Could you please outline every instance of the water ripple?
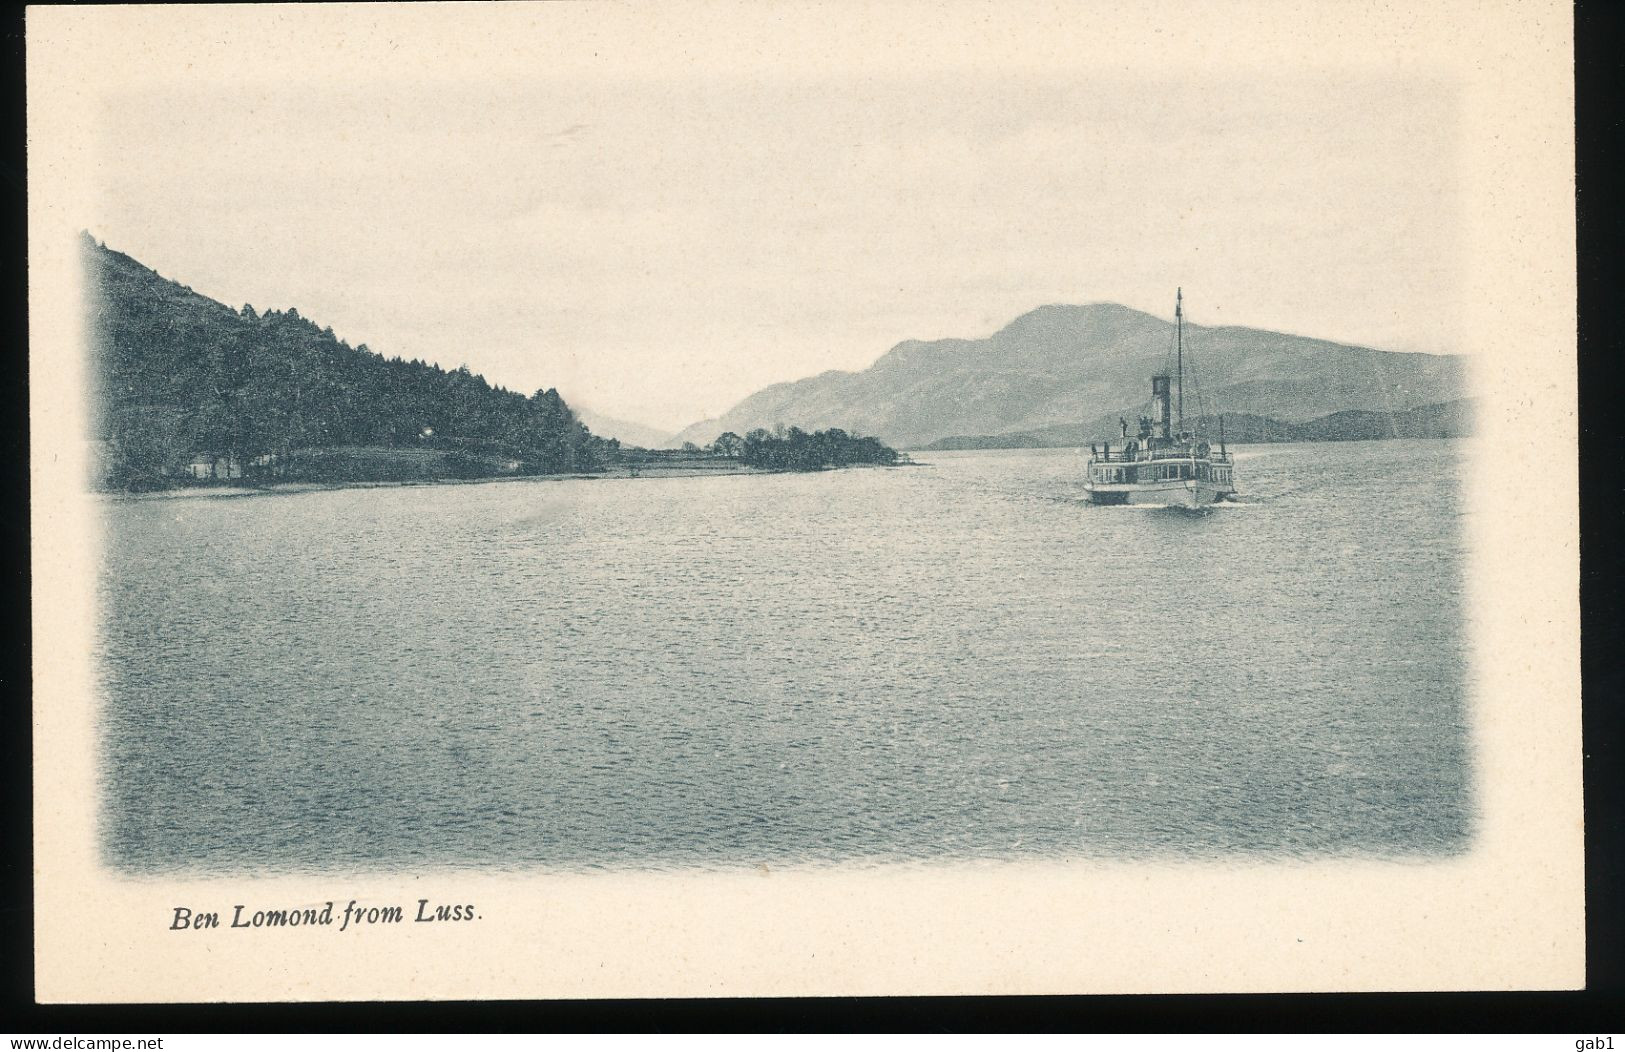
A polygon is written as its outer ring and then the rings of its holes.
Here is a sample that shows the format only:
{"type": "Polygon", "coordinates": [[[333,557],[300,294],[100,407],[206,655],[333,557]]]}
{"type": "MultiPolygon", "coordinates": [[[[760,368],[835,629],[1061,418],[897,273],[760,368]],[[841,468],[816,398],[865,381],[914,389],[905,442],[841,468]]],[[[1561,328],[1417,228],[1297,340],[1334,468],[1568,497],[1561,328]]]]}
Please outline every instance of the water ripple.
{"type": "Polygon", "coordinates": [[[1081,506],[1077,459],[1062,452],[934,454],[930,468],[715,479],[580,481],[320,492],[252,500],[110,502],[102,596],[104,844],[110,863],[131,871],[347,870],[420,866],[703,867],[1056,857],[1413,857],[1460,851],[1470,828],[1455,446],[1422,441],[1247,450],[1241,501],[1201,517],[1081,506]]]}

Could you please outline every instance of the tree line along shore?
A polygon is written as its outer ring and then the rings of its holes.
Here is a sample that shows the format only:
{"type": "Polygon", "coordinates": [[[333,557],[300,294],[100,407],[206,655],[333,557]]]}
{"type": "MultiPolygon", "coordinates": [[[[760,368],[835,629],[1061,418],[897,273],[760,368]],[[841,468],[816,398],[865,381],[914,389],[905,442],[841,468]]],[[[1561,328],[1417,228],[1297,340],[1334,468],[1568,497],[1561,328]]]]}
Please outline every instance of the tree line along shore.
{"type": "Polygon", "coordinates": [[[811,433],[792,427],[782,434],[754,433],[744,438],[726,433],[710,446],[673,450],[610,445],[599,460],[560,470],[546,470],[536,461],[521,460],[501,450],[424,445],[420,447],[342,446],[301,449],[244,459],[234,454],[209,452],[141,467],[107,458],[117,456],[117,446],[99,442],[93,474],[101,491],[143,493],[207,489],[302,489],[343,486],[466,482],[525,477],[668,477],[826,470],[854,466],[889,466],[911,463],[910,459],[873,438],[853,437],[838,429],[811,433]]]}
{"type": "Polygon", "coordinates": [[[704,450],[647,451],[592,434],[553,387],[525,395],[490,383],[464,366],[450,371],[430,362],[378,355],[364,345],[354,347],[296,311],[233,309],[179,284],[85,235],[81,238],[86,276],[94,432],[92,439],[93,484],[99,489],[125,492],[228,485],[335,484],[481,479],[532,475],[637,473],[639,466],[722,460],[747,470],[803,470],[898,462],[898,453],[876,440],[839,430],[726,433],[704,450]]]}

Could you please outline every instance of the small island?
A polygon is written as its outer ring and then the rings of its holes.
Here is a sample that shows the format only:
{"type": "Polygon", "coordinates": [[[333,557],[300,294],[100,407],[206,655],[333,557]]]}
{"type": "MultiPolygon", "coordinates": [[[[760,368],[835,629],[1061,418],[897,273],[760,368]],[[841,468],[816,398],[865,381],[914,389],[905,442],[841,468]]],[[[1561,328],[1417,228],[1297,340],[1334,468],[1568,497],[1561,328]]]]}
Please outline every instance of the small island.
{"type": "Polygon", "coordinates": [[[741,440],[730,431],[719,437],[715,446],[726,448],[748,466],[769,470],[805,471],[856,465],[894,465],[901,462],[898,452],[873,437],[858,437],[838,428],[809,433],[792,426],[781,434],[770,433],[764,429],[751,430],[741,440]]]}
{"type": "Polygon", "coordinates": [[[607,469],[608,473],[639,477],[657,477],[784,472],[806,472],[858,466],[914,466],[912,459],[874,438],[853,435],[838,427],[810,433],[799,428],[753,429],[743,437],[726,431],[704,448],[688,441],[680,449],[655,449],[621,446],[607,469]]]}

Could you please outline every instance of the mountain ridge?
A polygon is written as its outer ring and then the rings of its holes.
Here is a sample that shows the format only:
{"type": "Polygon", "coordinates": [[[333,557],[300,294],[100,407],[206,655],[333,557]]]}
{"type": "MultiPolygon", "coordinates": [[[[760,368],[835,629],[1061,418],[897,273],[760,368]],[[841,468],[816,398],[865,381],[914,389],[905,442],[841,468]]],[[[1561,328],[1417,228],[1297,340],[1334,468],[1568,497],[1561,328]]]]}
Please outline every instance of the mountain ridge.
{"type": "MultiPolygon", "coordinates": [[[[1305,422],[1293,423],[1247,413],[1225,415],[1223,422],[1226,439],[1233,444],[1440,438],[1459,438],[1472,434],[1476,402],[1470,397],[1443,403],[1434,403],[1392,413],[1379,413],[1362,410],[1344,410],[1305,422]]],[[[1076,448],[1112,437],[1120,414],[1109,414],[1083,425],[1063,425],[1039,430],[988,435],[945,436],[924,448],[929,451],[1040,448],[1076,448]]],[[[1220,422],[1212,416],[1186,421],[1196,431],[1217,442],[1220,422]]]]}
{"type": "MultiPolygon", "coordinates": [[[[722,416],[692,425],[672,439],[705,445],[723,431],[742,433],[760,426],[840,427],[903,447],[919,448],[942,437],[1016,432],[1091,420],[1123,405],[1144,404],[1150,374],[1173,362],[1174,322],[1120,304],[1098,301],[1084,305],[1046,304],[1023,313],[987,337],[900,341],[863,371],[829,370],[814,376],[770,385],[742,400],[722,416]]],[[[1389,351],[1237,325],[1207,326],[1185,323],[1186,341],[1204,397],[1225,412],[1248,412],[1298,423],[1343,410],[1390,412],[1459,399],[1466,389],[1463,356],[1389,351]]]]}

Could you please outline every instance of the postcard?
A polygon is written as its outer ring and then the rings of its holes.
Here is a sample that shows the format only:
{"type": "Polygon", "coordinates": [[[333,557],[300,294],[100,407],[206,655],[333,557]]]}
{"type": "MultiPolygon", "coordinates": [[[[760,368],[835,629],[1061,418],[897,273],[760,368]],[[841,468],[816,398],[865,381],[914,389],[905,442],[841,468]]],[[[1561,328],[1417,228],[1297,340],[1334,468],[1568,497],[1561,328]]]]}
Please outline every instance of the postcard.
{"type": "Polygon", "coordinates": [[[37,999],[50,1003],[939,994],[1567,989],[1584,986],[1571,12],[1559,3],[1288,4],[733,3],[36,7],[28,17],[37,999]]]}

